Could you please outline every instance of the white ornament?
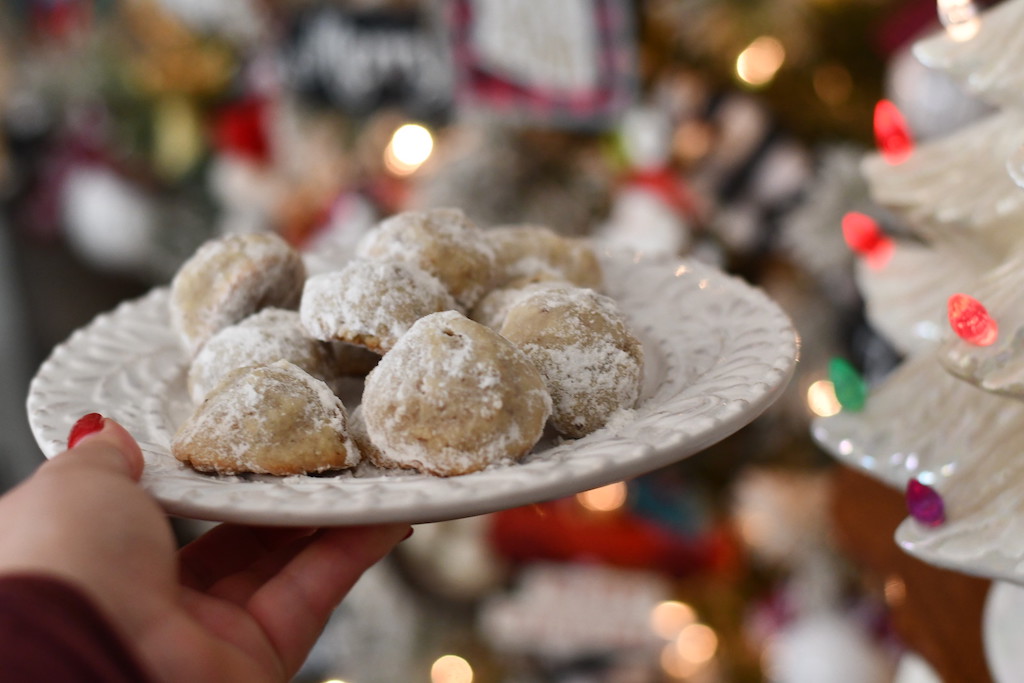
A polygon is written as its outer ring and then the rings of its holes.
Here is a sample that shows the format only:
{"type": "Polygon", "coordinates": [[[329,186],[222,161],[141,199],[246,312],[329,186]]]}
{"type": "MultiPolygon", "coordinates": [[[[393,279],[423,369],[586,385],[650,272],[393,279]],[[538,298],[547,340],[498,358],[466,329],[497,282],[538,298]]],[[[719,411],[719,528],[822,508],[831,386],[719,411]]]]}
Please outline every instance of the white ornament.
{"type": "Polygon", "coordinates": [[[871,641],[861,628],[849,618],[837,613],[823,613],[798,620],[777,635],[766,652],[767,676],[772,683],[889,683],[892,679],[892,664],[882,649],[871,641]]]}
{"type": "Polygon", "coordinates": [[[157,225],[155,209],[150,199],[137,187],[108,169],[97,166],[83,166],[71,172],[64,185],[61,197],[62,215],[68,241],[77,254],[91,265],[104,270],[136,272],[144,271],[152,262],[157,225]]]}

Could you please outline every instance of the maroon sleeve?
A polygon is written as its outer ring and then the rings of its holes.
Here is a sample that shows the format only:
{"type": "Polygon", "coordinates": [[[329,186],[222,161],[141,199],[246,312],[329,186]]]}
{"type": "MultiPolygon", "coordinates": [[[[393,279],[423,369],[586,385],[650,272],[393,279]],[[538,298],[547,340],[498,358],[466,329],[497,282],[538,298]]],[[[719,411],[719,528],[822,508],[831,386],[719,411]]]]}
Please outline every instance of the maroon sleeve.
{"type": "Polygon", "coordinates": [[[19,575],[0,577],[0,677],[6,683],[57,681],[64,683],[107,683],[149,681],[132,653],[93,603],[82,592],[65,582],[39,576],[19,575]]]}

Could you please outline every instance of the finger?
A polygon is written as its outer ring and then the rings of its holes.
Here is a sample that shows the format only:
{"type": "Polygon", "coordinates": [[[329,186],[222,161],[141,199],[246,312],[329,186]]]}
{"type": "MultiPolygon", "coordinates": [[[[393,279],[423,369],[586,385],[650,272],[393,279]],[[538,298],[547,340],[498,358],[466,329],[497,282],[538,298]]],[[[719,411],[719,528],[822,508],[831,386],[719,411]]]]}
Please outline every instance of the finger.
{"type": "Polygon", "coordinates": [[[69,448],[39,468],[54,470],[59,468],[80,467],[96,468],[123,474],[136,482],[140,479],[144,466],[144,462],[140,447],[131,435],[116,421],[94,413],[81,418],[72,429],[69,438],[69,448]]]}
{"type": "Polygon", "coordinates": [[[252,595],[248,605],[249,612],[263,628],[289,673],[295,672],[318,637],[331,613],[367,568],[380,560],[412,530],[407,524],[335,528],[318,532],[294,558],[252,595]]]}
{"type": "Polygon", "coordinates": [[[229,576],[246,570],[256,563],[298,539],[311,535],[315,530],[311,528],[265,527],[255,527],[230,524],[221,524],[179,550],[179,563],[182,584],[190,588],[203,591],[229,576]]]}

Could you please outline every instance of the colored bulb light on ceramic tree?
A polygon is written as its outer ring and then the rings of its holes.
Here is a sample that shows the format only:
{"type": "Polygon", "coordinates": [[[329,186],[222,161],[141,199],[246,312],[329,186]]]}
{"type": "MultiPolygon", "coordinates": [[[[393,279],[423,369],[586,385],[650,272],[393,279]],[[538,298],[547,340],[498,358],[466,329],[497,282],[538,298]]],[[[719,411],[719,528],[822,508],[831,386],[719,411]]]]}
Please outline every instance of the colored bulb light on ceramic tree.
{"type": "Polygon", "coordinates": [[[967,343],[978,346],[989,346],[997,341],[998,333],[998,324],[989,314],[985,306],[976,299],[966,294],[959,293],[951,296],[948,301],[948,317],[951,327],[956,334],[967,343]]]}
{"type": "Polygon", "coordinates": [[[940,495],[931,487],[915,479],[911,479],[907,485],[905,496],[908,512],[915,520],[927,526],[934,527],[945,523],[945,516],[944,503],[940,495]]]}
{"type": "Polygon", "coordinates": [[[847,360],[840,358],[832,358],[829,363],[829,379],[833,384],[835,396],[843,410],[855,412],[862,410],[866,402],[868,391],[868,386],[858,371],[847,360]]]}
{"type": "Polygon", "coordinates": [[[880,100],[875,106],[873,119],[874,133],[877,147],[885,160],[891,164],[899,164],[908,159],[913,149],[913,141],[908,124],[897,106],[889,100],[880,100]]]}
{"type": "Polygon", "coordinates": [[[877,222],[871,216],[858,212],[848,212],[842,219],[842,231],[845,242],[850,249],[862,257],[868,265],[879,269],[888,263],[894,250],[894,243],[881,229],[877,222]]]}

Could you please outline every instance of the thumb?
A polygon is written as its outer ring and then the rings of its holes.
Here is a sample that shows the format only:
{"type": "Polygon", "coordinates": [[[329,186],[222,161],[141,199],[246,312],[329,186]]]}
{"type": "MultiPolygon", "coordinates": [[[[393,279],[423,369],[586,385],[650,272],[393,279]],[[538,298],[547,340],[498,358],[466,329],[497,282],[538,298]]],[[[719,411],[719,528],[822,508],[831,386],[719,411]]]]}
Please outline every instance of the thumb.
{"type": "Polygon", "coordinates": [[[131,435],[118,423],[97,413],[90,413],[77,421],[70,431],[68,439],[68,449],[42,466],[51,468],[88,466],[117,471],[136,481],[140,479],[144,466],[144,462],[140,447],[131,435]]]}

